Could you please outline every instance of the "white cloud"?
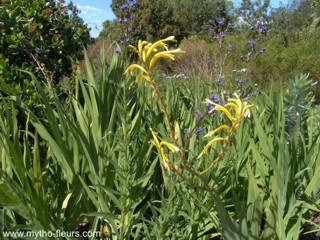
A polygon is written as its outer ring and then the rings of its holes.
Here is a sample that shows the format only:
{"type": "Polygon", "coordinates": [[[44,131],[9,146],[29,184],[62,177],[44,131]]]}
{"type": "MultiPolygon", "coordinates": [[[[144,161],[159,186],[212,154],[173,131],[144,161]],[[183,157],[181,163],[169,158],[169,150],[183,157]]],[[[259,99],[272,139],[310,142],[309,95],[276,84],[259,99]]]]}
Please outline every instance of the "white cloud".
{"type": "Polygon", "coordinates": [[[105,4],[99,5],[99,1],[94,1],[91,3],[87,0],[74,0],[75,4],[77,8],[80,12],[79,17],[81,17],[84,21],[91,29],[90,33],[92,37],[96,37],[100,34],[99,33],[103,28],[102,24],[105,20],[110,19],[114,19],[115,17],[111,9],[106,7],[104,0],[100,0],[105,4]]]}
{"type": "Polygon", "coordinates": [[[77,8],[82,11],[90,11],[99,12],[103,12],[103,10],[98,8],[93,7],[88,5],[82,5],[76,4],[77,8]]]}

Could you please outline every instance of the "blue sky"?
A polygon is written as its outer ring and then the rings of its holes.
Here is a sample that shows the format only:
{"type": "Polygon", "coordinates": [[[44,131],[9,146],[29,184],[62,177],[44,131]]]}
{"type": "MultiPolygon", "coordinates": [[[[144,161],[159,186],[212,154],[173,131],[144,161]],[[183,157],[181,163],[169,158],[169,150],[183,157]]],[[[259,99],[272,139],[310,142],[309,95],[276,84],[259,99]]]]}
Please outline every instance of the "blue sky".
{"type": "MultiPolygon", "coordinates": [[[[92,29],[91,32],[92,37],[97,37],[99,33],[102,29],[102,23],[106,20],[110,20],[115,18],[115,17],[110,7],[112,0],[72,0],[73,3],[76,4],[78,8],[81,12],[79,15],[88,25],[92,29]]],[[[283,1],[275,0],[271,0],[271,6],[275,8],[280,6],[281,1],[284,4],[288,2],[288,0],[281,0],[283,1]]],[[[242,2],[241,1],[241,0],[232,0],[236,3],[242,2]]],[[[70,0],[66,1],[70,3],[70,0]]]]}

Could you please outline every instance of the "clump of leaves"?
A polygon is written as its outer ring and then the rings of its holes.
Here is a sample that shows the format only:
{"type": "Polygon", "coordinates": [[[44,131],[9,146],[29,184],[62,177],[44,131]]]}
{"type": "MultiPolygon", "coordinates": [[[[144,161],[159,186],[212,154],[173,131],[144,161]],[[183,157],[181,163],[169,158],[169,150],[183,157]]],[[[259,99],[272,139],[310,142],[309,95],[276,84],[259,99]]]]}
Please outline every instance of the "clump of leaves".
{"type": "Polygon", "coordinates": [[[295,128],[299,128],[299,130],[306,129],[307,122],[314,98],[313,96],[313,92],[315,84],[309,77],[308,74],[302,74],[296,76],[290,81],[286,92],[284,96],[284,111],[286,118],[286,134],[290,137],[295,128]]]}

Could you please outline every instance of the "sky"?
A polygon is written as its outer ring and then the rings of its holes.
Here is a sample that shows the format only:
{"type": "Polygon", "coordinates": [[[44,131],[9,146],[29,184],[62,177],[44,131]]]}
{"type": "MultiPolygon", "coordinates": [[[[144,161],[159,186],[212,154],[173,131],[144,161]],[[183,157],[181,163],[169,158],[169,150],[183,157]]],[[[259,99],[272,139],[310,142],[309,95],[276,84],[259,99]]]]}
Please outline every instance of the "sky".
{"type": "MultiPolygon", "coordinates": [[[[98,36],[100,31],[103,29],[102,24],[105,20],[111,20],[115,18],[115,16],[112,11],[110,6],[112,1],[113,0],[72,0],[72,2],[78,7],[76,8],[82,12],[79,15],[84,21],[91,29],[91,33],[90,31],[92,37],[96,37],[98,36]]],[[[70,2],[70,0],[69,0],[65,2],[70,2]]]]}
{"type": "MultiPolygon", "coordinates": [[[[106,20],[111,20],[115,18],[115,16],[112,11],[110,6],[112,1],[113,0],[72,0],[72,1],[77,7],[81,12],[79,15],[84,21],[91,29],[91,36],[93,37],[97,37],[102,29],[102,23],[106,20]]],[[[284,4],[288,2],[288,0],[271,0],[271,5],[274,9],[275,8],[280,6],[281,2],[284,4]]],[[[241,2],[241,0],[233,0],[237,6],[237,3],[241,2]]],[[[65,2],[70,2],[70,0],[69,0],[65,2]]]]}

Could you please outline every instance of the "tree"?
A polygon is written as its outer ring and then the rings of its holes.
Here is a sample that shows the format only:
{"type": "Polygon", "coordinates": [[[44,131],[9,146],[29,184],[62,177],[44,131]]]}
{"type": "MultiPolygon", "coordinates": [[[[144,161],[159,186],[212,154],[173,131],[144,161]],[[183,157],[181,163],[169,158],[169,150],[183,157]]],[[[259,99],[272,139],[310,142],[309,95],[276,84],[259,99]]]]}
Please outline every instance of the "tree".
{"type": "Polygon", "coordinates": [[[285,36],[298,33],[302,30],[311,30],[313,26],[317,27],[317,8],[315,4],[317,0],[311,1],[313,0],[291,0],[286,6],[282,6],[276,9],[273,9],[270,15],[271,18],[272,32],[276,33],[280,33],[285,36]]]}
{"type": "Polygon", "coordinates": [[[28,89],[29,79],[27,75],[18,70],[26,70],[31,72],[40,79],[45,78],[42,70],[46,70],[53,82],[59,82],[63,77],[71,74],[72,70],[70,59],[81,59],[83,56],[83,46],[87,46],[90,41],[89,29],[78,16],[78,11],[76,7],[73,3],[66,5],[64,0],[40,0],[36,1],[24,0],[11,0],[9,1],[1,1],[0,10],[0,69],[1,83],[12,86],[18,93],[24,93],[28,89]]]}
{"type": "Polygon", "coordinates": [[[239,20],[240,18],[243,24],[244,22],[244,25],[251,26],[257,24],[266,24],[270,22],[268,10],[270,10],[270,0],[262,0],[264,1],[256,0],[243,0],[240,6],[237,10],[237,16],[239,20]]]}
{"type": "Polygon", "coordinates": [[[227,14],[228,10],[226,1],[222,0],[201,0],[197,1],[191,0],[164,0],[160,1],[144,0],[113,0],[111,6],[118,20],[119,25],[122,30],[123,34],[121,42],[135,43],[139,39],[147,39],[151,41],[171,35],[175,35],[178,42],[191,35],[198,34],[207,34],[210,19],[221,17],[228,19],[227,14]]]}

